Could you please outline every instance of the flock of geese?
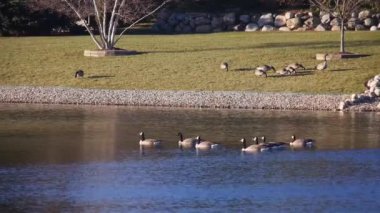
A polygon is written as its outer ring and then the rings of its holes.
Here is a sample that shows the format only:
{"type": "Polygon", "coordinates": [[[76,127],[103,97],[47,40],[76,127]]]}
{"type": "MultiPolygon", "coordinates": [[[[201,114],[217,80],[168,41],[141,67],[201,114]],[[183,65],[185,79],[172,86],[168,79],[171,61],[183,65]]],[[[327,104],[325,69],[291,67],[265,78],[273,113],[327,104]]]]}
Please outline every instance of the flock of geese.
{"type": "MultiPolygon", "coordinates": [[[[241,138],[240,142],[242,146],[241,152],[255,153],[288,148],[299,149],[308,148],[312,148],[315,144],[315,140],[311,139],[305,139],[297,138],[293,134],[290,142],[267,142],[265,136],[261,136],[261,143],[258,137],[252,137],[253,144],[248,146],[245,138],[241,138]]],[[[205,150],[205,151],[218,149],[222,148],[222,144],[212,142],[207,140],[203,140],[200,136],[193,138],[184,138],[182,133],[180,131],[178,134],[179,138],[178,145],[180,149],[188,149],[205,150]]],[[[160,148],[162,144],[162,141],[158,139],[149,139],[145,138],[144,132],[139,132],[140,140],[139,142],[140,148],[160,148]]]]}
{"type": "MultiPolygon", "coordinates": [[[[302,64],[298,63],[293,63],[288,65],[281,69],[277,70],[272,66],[270,65],[265,65],[259,66],[255,68],[255,74],[256,76],[265,77],[265,79],[268,75],[267,74],[268,71],[272,70],[279,75],[296,75],[299,70],[301,69],[306,70],[306,69],[302,64]]],[[[326,70],[328,66],[327,61],[327,54],[325,54],[324,57],[324,61],[316,66],[315,65],[315,69],[321,71],[326,70]]],[[[227,71],[229,70],[229,64],[226,62],[222,62],[220,66],[220,69],[227,71]]]]}

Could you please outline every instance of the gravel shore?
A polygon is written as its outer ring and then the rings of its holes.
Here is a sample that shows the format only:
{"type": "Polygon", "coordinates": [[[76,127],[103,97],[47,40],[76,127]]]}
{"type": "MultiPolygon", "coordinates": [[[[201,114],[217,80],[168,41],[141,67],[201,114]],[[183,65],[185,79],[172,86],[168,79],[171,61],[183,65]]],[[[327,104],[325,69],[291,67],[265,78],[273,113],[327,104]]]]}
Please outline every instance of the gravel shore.
{"type": "MultiPolygon", "coordinates": [[[[264,109],[301,110],[336,110],[341,101],[349,97],[349,95],[328,95],[320,94],[316,95],[293,93],[266,93],[231,91],[166,91],[144,90],[115,90],[93,89],[82,89],[72,88],[50,87],[2,86],[0,89],[0,102],[5,103],[35,103],[58,104],[76,104],[99,105],[117,105],[140,106],[190,107],[219,108],[264,109]]],[[[357,106],[348,108],[357,111],[380,111],[377,107],[379,100],[377,100],[372,103],[366,103],[364,108],[357,106]]]]}

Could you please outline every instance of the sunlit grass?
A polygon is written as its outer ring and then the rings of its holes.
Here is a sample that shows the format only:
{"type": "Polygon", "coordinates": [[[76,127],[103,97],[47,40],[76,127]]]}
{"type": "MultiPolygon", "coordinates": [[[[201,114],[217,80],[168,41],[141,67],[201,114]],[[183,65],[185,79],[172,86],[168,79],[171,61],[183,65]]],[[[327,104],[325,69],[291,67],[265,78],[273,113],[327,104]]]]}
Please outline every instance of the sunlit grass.
{"type": "Polygon", "coordinates": [[[335,52],[339,51],[339,33],[331,32],[296,32],[242,33],[224,33],[197,35],[128,35],[121,40],[118,47],[141,52],[142,54],[132,56],[97,58],[83,57],[83,50],[95,48],[88,36],[0,38],[0,85],[9,85],[57,86],[87,88],[128,89],[189,90],[235,90],[319,93],[347,93],[363,91],[362,83],[368,78],[380,73],[380,32],[348,32],[347,37],[347,50],[356,53],[369,54],[369,57],[331,62],[328,72],[309,72],[305,75],[296,76],[259,78],[251,71],[246,70],[262,64],[270,64],[278,68],[293,62],[299,62],[311,69],[319,62],[314,59],[316,53],[335,52]],[[229,61],[231,68],[231,72],[224,72],[219,69],[219,64],[223,61],[229,61]],[[85,79],[74,79],[74,71],[82,68],[85,72],[85,79]]]}

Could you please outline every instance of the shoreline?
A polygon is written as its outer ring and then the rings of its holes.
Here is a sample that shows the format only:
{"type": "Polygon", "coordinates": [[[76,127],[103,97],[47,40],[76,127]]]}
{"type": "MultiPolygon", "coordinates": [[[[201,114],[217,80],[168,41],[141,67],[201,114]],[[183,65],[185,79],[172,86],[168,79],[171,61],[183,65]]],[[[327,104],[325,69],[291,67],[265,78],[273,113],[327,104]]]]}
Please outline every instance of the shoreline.
{"type": "MultiPolygon", "coordinates": [[[[264,92],[232,91],[171,91],[149,90],[119,90],[97,89],[88,89],[57,87],[8,86],[0,86],[0,103],[28,103],[51,104],[69,104],[92,105],[114,105],[137,106],[170,107],[203,108],[213,108],[250,109],[287,110],[305,110],[328,111],[335,111],[339,108],[339,103],[350,96],[346,94],[339,95],[327,94],[278,93],[264,92]]],[[[380,111],[377,105],[380,100],[379,98],[371,103],[366,103],[350,107],[344,111],[380,111]]]]}

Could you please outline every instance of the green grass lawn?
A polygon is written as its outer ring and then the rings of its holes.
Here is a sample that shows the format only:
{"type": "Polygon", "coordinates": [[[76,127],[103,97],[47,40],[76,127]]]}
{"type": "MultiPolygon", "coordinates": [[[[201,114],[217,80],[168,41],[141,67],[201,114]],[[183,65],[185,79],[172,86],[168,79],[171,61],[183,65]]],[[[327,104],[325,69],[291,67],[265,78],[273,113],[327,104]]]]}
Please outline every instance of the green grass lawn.
{"type": "Polygon", "coordinates": [[[339,51],[339,32],[286,32],[254,33],[232,32],[223,33],[196,35],[127,35],[118,43],[118,47],[141,52],[139,55],[101,58],[89,58],[83,56],[83,50],[95,48],[89,36],[0,38],[0,85],[58,86],[84,88],[127,89],[188,90],[222,90],[227,91],[236,90],[284,92],[327,93],[349,93],[363,91],[363,81],[380,73],[380,32],[347,32],[347,51],[372,55],[363,58],[335,61],[330,62],[328,72],[317,72],[311,71],[299,76],[273,77],[274,73],[270,71],[268,79],[256,77],[251,69],[258,65],[269,64],[279,68],[293,62],[300,62],[310,69],[320,62],[315,60],[315,53],[334,52],[339,51]],[[220,71],[219,66],[222,61],[229,61],[231,72],[220,71]],[[74,71],[82,68],[85,72],[85,79],[74,79],[74,71]]]}

